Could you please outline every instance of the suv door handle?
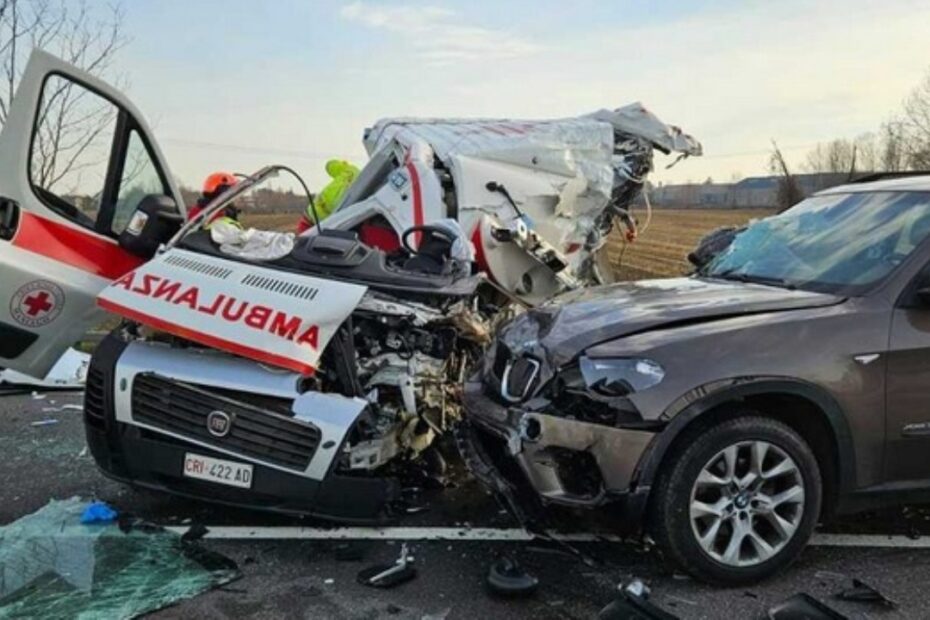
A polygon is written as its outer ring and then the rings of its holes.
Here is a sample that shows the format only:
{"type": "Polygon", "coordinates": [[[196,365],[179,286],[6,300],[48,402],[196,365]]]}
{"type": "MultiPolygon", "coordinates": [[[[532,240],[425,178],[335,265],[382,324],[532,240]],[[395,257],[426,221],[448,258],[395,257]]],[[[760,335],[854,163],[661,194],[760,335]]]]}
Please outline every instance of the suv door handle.
{"type": "Polygon", "coordinates": [[[17,227],[19,217],[19,205],[16,201],[6,197],[0,196],[0,239],[8,240],[12,239],[17,227]]]}

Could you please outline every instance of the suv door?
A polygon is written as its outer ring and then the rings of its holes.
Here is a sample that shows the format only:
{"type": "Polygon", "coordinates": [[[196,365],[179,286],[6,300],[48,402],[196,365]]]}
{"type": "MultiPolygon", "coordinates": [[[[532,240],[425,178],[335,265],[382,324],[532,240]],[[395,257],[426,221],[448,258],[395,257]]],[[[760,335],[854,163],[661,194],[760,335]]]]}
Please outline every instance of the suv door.
{"type": "Polygon", "coordinates": [[[168,195],[182,211],[183,203],[161,153],[140,113],[120,92],[101,81],[44,52],[35,51],[30,58],[0,136],[0,366],[42,378],[65,350],[106,316],[95,304],[96,295],[108,284],[144,261],[120,248],[117,240],[142,198],[151,194],[168,195]]]}
{"type": "Polygon", "coordinates": [[[885,478],[887,483],[911,487],[930,486],[930,392],[930,296],[917,292],[924,289],[930,293],[930,263],[905,292],[894,312],[888,352],[886,389],[887,393],[886,461],[885,478]]]}

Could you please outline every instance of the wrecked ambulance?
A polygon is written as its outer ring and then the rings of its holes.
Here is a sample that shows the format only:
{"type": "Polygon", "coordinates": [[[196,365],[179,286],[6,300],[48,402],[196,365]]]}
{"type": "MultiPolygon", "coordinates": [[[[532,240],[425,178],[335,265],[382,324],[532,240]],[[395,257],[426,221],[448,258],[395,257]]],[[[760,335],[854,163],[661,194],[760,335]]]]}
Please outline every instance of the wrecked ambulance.
{"type": "Polygon", "coordinates": [[[187,222],[182,197],[150,130],[135,107],[117,90],[47,54],[35,52],[28,65],[0,140],[0,276],[4,298],[0,311],[0,364],[41,377],[65,348],[77,340],[108,311],[124,319],[95,351],[87,376],[85,423],[90,450],[104,473],[139,486],[225,503],[360,521],[384,518],[403,496],[397,468],[428,449],[433,439],[458,419],[461,385],[489,339],[494,319],[518,304],[533,304],[556,292],[598,282],[596,257],[615,219],[632,233],[637,225],[629,210],[652,166],[652,150],[699,155],[700,144],[637,105],[561,121],[381,121],[365,137],[372,158],[335,213],[283,251],[257,259],[227,251],[202,224],[276,175],[296,173],[282,166],[265,167],[214,199],[199,216],[187,222]],[[76,136],[78,152],[60,153],[46,124],[71,106],[82,107],[94,130],[76,136]],[[370,226],[395,236],[391,247],[364,242],[370,226]],[[70,166],[72,156],[94,153],[90,167],[70,166]]]}

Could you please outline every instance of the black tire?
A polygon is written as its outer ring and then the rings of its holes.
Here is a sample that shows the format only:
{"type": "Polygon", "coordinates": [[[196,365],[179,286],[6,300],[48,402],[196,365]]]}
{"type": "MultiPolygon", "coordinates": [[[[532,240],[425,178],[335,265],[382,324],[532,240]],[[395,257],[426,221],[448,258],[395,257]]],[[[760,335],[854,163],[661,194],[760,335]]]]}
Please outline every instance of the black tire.
{"type": "Polygon", "coordinates": [[[665,558],[698,580],[721,585],[744,585],[762,580],[782,570],[796,560],[807,543],[819,519],[823,490],[819,465],[810,447],[793,429],[778,421],[764,417],[753,411],[746,411],[739,416],[702,429],[686,438],[677,452],[664,464],[653,492],[647,525],[665,558]],[[692,490],[702,469],[721,451],[740,442],[763,441],[778,447],[794,460],[800,473],[804,491],[804,502],[797,528],[782,548],[769,559],[751,566],[734,567],[717,560],[702,548],[692,527],[690,512],[692,490]]]}

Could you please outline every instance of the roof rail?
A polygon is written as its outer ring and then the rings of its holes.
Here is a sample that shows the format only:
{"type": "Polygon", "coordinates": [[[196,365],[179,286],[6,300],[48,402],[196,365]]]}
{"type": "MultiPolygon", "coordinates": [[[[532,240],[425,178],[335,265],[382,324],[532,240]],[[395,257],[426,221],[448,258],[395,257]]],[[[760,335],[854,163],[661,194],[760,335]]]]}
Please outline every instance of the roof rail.
{"type": "Polygon", "coordinates": [[[870,173],[864,176],[852,180],[850,183],[867,183],[882,180],[920,176],[930,176],[930,171],[896,171],[894,172],[880,172],[870,173]]]}

